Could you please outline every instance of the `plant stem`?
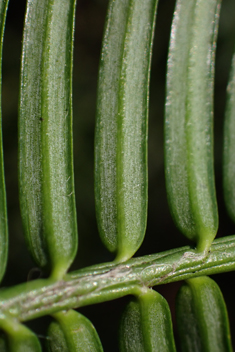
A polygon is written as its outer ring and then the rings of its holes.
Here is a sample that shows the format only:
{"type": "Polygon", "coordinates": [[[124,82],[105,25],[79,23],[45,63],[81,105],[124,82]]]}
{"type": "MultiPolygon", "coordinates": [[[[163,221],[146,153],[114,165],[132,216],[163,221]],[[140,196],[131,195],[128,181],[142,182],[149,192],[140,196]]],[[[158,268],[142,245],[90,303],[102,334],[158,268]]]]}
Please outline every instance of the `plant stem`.
{"type": "Polygon", "coordinates": [[[0,323],[7,318],[15,318],[21,321],[29,320],[59,311],[111,300],[131,294],[137,293],[141,287],[151,287],[157,285],[183,280],[203,275],[208,275],[235,270],[235,235],[215,240],[208,255],[199,254],[193,249],[188,246],[171,250],[157,254],[149,255],[133,259],[121,264],[108,263],[100,264],[73,272],[66,274],[63,281],[56,281],[50,278],[28,282],[11,288],[5,288],[0,291],[0,323]]]}

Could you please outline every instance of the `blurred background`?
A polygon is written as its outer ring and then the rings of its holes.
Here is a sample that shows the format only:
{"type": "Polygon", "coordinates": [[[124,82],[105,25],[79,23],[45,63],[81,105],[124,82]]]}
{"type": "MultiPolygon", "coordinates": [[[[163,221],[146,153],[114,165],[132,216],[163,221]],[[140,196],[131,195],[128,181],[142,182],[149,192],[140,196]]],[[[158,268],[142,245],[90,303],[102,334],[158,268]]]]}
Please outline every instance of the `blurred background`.
{"type": "MultiPolygon", "coordinates": [[[[94,149],[94,134],[97,80],[100,51],[108,0],[78,0],[77,7],[74,60],[74,152],[76,192],[79,236],[79,251],[71,270],[98,263],[112,260],[113,256],[106,251],[99,238],[95,217],[93,177],[94,149]]],[[[166,65],[171,22],[175,4],[175,0],[159,0],[152,65],[150,97],[149,136],[149,204],[147,234],[144,241],[136,256],[154,253],[190,244],[188,240],[181,235],[174,225],[168,209],[164,180],[163,131],[166,65]]],[[[4,150],[10,237],[9,260],[6,274],[2,286],[16,285],[38,275],[37,271],[32,270],[35,266],[27,251],[24,240],[19,208],[17,174],[17,120],[19,77],[22,35],[25,7],[25,0],[10,0],[5,34],[3,56],[3,85],[2,98],[4,150]]],[[[215,88],[215,165],[217,194],[220,219],[219,236],[235,234],[235,226],[227,216],[223,200],[221,174],[223,123],[228,77],[235,40],[235,0],[223,0],[221,12],[216,61],[215,88]]],[[[80,309],[94,324],[100,336],[105,351],[118,352],[118,323],[121,312],[129,298],[124,298],[119,300],[80,309]]],[[[231,285],[235,280],[235,272],[212,276],[220,286],[226,301],[230,319],[232,336],[235,344],[235,285],[231,285]]],[[[167,299],[170,305],[174,323],[175,321],[174,302],[176,293],[182,283],[174,283],[155,288],[167,299]]],[[[28,323],[40,337],[43,345],[46,339],[46,330],[49,318],[45,317],[28,323]]],[[[175,327],[176,337],[177,341],[177,331],[175,327]]]]}

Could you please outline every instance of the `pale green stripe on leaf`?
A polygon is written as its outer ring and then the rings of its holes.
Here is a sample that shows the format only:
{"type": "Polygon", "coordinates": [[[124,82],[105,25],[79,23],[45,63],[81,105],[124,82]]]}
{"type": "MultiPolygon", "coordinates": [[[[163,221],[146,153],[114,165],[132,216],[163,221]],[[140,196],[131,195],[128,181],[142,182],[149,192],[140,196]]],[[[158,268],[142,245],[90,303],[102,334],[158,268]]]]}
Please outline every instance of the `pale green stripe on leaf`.
{"type": "Polygon", "coordinates": [[[73,261],[76,254],[78,237],[77,230],[74,184],[72,143],[72,75],[73,39],[75,8],[75,0],[64,0],[56,1],[49,1],[46,33],[43,52],[42,89],[42,170],[43,176],[42,189],[44,213],[43,217],[45,230],[45,236],[53,268],[60,272],[66,271],[73,261]]]}
{"type": "Polygon", "coordinates": [[[77,231],[74,186],[72,142],[72,67],[73,39],[75,8],[75,1],[28,0],[24,34],[21,85],[19,127],[19,159],[20,181],[20,196],[21,210],[25,234],[31,253],[39,266],[50,268],[55,276],[61,276],[68,268],[76,255],[77,247],[77,231]]]}
{"type": "Polygon", "coordinates": [[[22,54],[21,84],[20,95],[19,118],[19,179],[20,201],[21,213],[25,236],[29,249],[37,264],[41,267],[48,265],[48,256],[44,237],[43,222],[42,191],[42,169],[41,165],[42,159],[41,126],[42,122],[41,93],[42,89],[41,84],[43,43],[45,34],[48,0],[28,0],[27,5],[24,30],[22,54]]]}
{"type": "Polygon", "coordinates": [[[104,243],[110,251],[116,251],[118,243],[117,232],[117,219],[116,186],[117,179],[116,170],[117,134],[117,124],[118,104],[117,100],[119,88],[119,80],[121,65],[123,41],[125,32],[129,1],[127,0],[110,1],[107,18],[100,63],[97,106],[96,126],[95,135],[95,187],[96,215],[101,237],[104,243]]]}
{"type": "Polygon", "coordinates": [[[215,194],[213,144],[213,88],[215,51],[218,25],[218,19],[220,7],[220,0],[201,0],[196,2],[195,11],[194,29],[189,56],[188,83],[187,108],[186,119],[187,141],[189,185],[190,202],[195,223],[197,235],[197,245],[200,250],[204,250],[209,248],[218,230],[218,223],[217,202],[215,194]]]}
{"type": "Polygon", "coordinates": [[[189,238],[196,241],[198,250],[203,251],[208,249],[217,232],[218,224],[217,203],[215,193],[213,162],[213,88],[215,45],[218,27],[218,16],[221,2],[217,0],[178,0],[172,27],[168,66],[166,114],[165,127],[165,145],[166,179],[168,198],[172,215],[179,229],[189,238]]]}
{"type": "Polygon", "coordinates": [[[192,31],[191,25],[193,20],[193,13],[195,4],[194,0],[185,1],[179,0],[176,5],[173,23],[172,26],[170,46],[168,62],[167,83],[167,94],[165,118],[165,169],[167,192],[169,202],[172,215],[178,227],[186,236],[191,237],[195,232],[195,226],[190,206],[188,187],[187,157],[185,124],[186,110],[185,102],[187,93],[187,79],[188,57],[190,46],[191,31],[192,31]]]}
{"type": "Polygon", "coordinates": [[[96,211],[99,229],[102,240],[109,250],[117,252],[117,260],[122,261],[131,257],[142,243],[145,233],[147,214],[147,130],[149,73],[150,65],[154,23],[157,1],[153,0],[142,1],[138,0],[110,1],[101,57],[99,77],[95,147],[95,177],[96,211]]]}

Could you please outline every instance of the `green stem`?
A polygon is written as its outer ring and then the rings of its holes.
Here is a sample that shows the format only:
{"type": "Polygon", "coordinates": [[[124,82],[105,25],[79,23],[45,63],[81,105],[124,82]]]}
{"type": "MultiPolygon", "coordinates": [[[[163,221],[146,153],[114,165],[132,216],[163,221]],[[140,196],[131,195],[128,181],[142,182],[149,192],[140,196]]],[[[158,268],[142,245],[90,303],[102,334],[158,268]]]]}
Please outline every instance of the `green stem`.
{"type": "Polygon", "coordinates": [[[21,321],[26,321],[62,310],[84,306],[92,304],[111,300],[122,297],[129,294],[135,294],[140,286],[144,286],[151,287],[157,285],[183,280],[203,275],[208,275],[235,270],[235,235],[214,240],[210,251],[207,256],[199,254],[189,246],[175,249],[160,253],[132,259],[122,264],[108,263],[100,264],[73,272],[66,275],[62,281],[56,281],[53,279],[46,279],[29,282],[10,288],[5,288],[0,291],[0,326],[2,320],[13,317],[21,321]]]}

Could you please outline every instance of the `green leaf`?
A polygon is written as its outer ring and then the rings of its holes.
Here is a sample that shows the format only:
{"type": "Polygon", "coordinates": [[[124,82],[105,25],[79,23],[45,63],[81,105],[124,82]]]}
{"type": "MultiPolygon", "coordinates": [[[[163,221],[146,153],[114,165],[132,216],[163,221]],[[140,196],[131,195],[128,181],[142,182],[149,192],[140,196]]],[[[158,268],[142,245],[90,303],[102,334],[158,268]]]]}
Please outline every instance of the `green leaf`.
{"type": "Polygon", "coordinates": [[[49,352],[92,352],[104,352],[98,335],[95,329],[89,320],[79,313],[73,310],[70,310],[66,312],[65,311],[57,313],[53,315],[55,319],[50,325],[48,331],[48,342],[47,347],[49,352]]]}
{"type": "Polygon", "coordinates": [[[12,352],[40,352],[42,351],[40,343],[36,335],[24,325],[18,322],[14,319],[6,319],[3,321],[1,321],[1,327],[5,331],[7,339],[7,351],[12,352]]]}
{"type": "Polygon", "coordinates": [[[19,161],[20,205],[25,235],[30,252],[39,266],[49,268],[55,277],[62,277],[73,261],[77,250],[77,230],[74,186],[72,140],[72,62],[75,0],[28,0],[27,5],[24,33],[19,116],[19,161]]]}
{"type": "Polygon", "coordinates": [[[168,63],[167,86],[166,114],[165,119],[165,168],[167,192],[170,209],[175,223],[186,237],[196,242],[198,251],[207,252],[217,232],[218,224],[217,204],[215,192],[213,161],[213,88],[215,45],[218,26],[218,20],[220,5],[220,0],[177,0],[172,29],[168,63]]]}
{"type": "Polygon", "coordinates": [[[127,0],[115,1],[111,0],[109,6],[100,63],[95,138],[95,192],[97,220],[101,239],[109,250],[117,253],[116,261],[120,262],[129,259],[137,250],[143,241],[146,229],[147,211],[147,139],[148,97],[149,75],[156,8],[158,1],[154,0],[127,0]]]}
{"type": "Polygon", "coordinates": [[[198,351],[203,352],[225,352],[232,351],[231,340],[228,318],[226,307],[222,294],[217,284],[207,276],[204,277],[189,279],[181,288],[178,294],[176,305],[177,321],[182,351],[185,352],[194,352],[198,351]]]}
{"type": "MultiPolygon", "coordinates": [[[[2,136],[2,127],[0,130],[0,281],[1,281],[5,272],[8,255],[8,222],[7,217],[6,196],[5,180],[4,171],[3,153],[2,136]]],[[[8,0],[0,0],[0,70],[2,71],[2,52],[3,40],[5,24],[7,8],[8,6],[8,0]]],[[[0,127],[1,127],[2,123],[1,118],[2,118],[1,105],[1,99],[2,77],[2,72],[0,73],[0,127]]]]}
{"type": "Polygon", "coordinates": [[[227,90],[227,97],[226,112],[224,126],[224,143],[223,166],[223,181],[225,202],[228,212],[233,221],[235,222],[235,151],[235,89],[235,54],[234,54],[232,62],[229,84],[227,90]]]}
{"type": "Polygon", "coordinates": [[[167,301],[159,294],[155,290],[148,289],[129,302],[123,314],[121,321],[119,337],[120,337],[120,352],[150,352],[154,351],[163,352],[171,352],[176,351],[174,341],[170,310],[167,301]]]}

